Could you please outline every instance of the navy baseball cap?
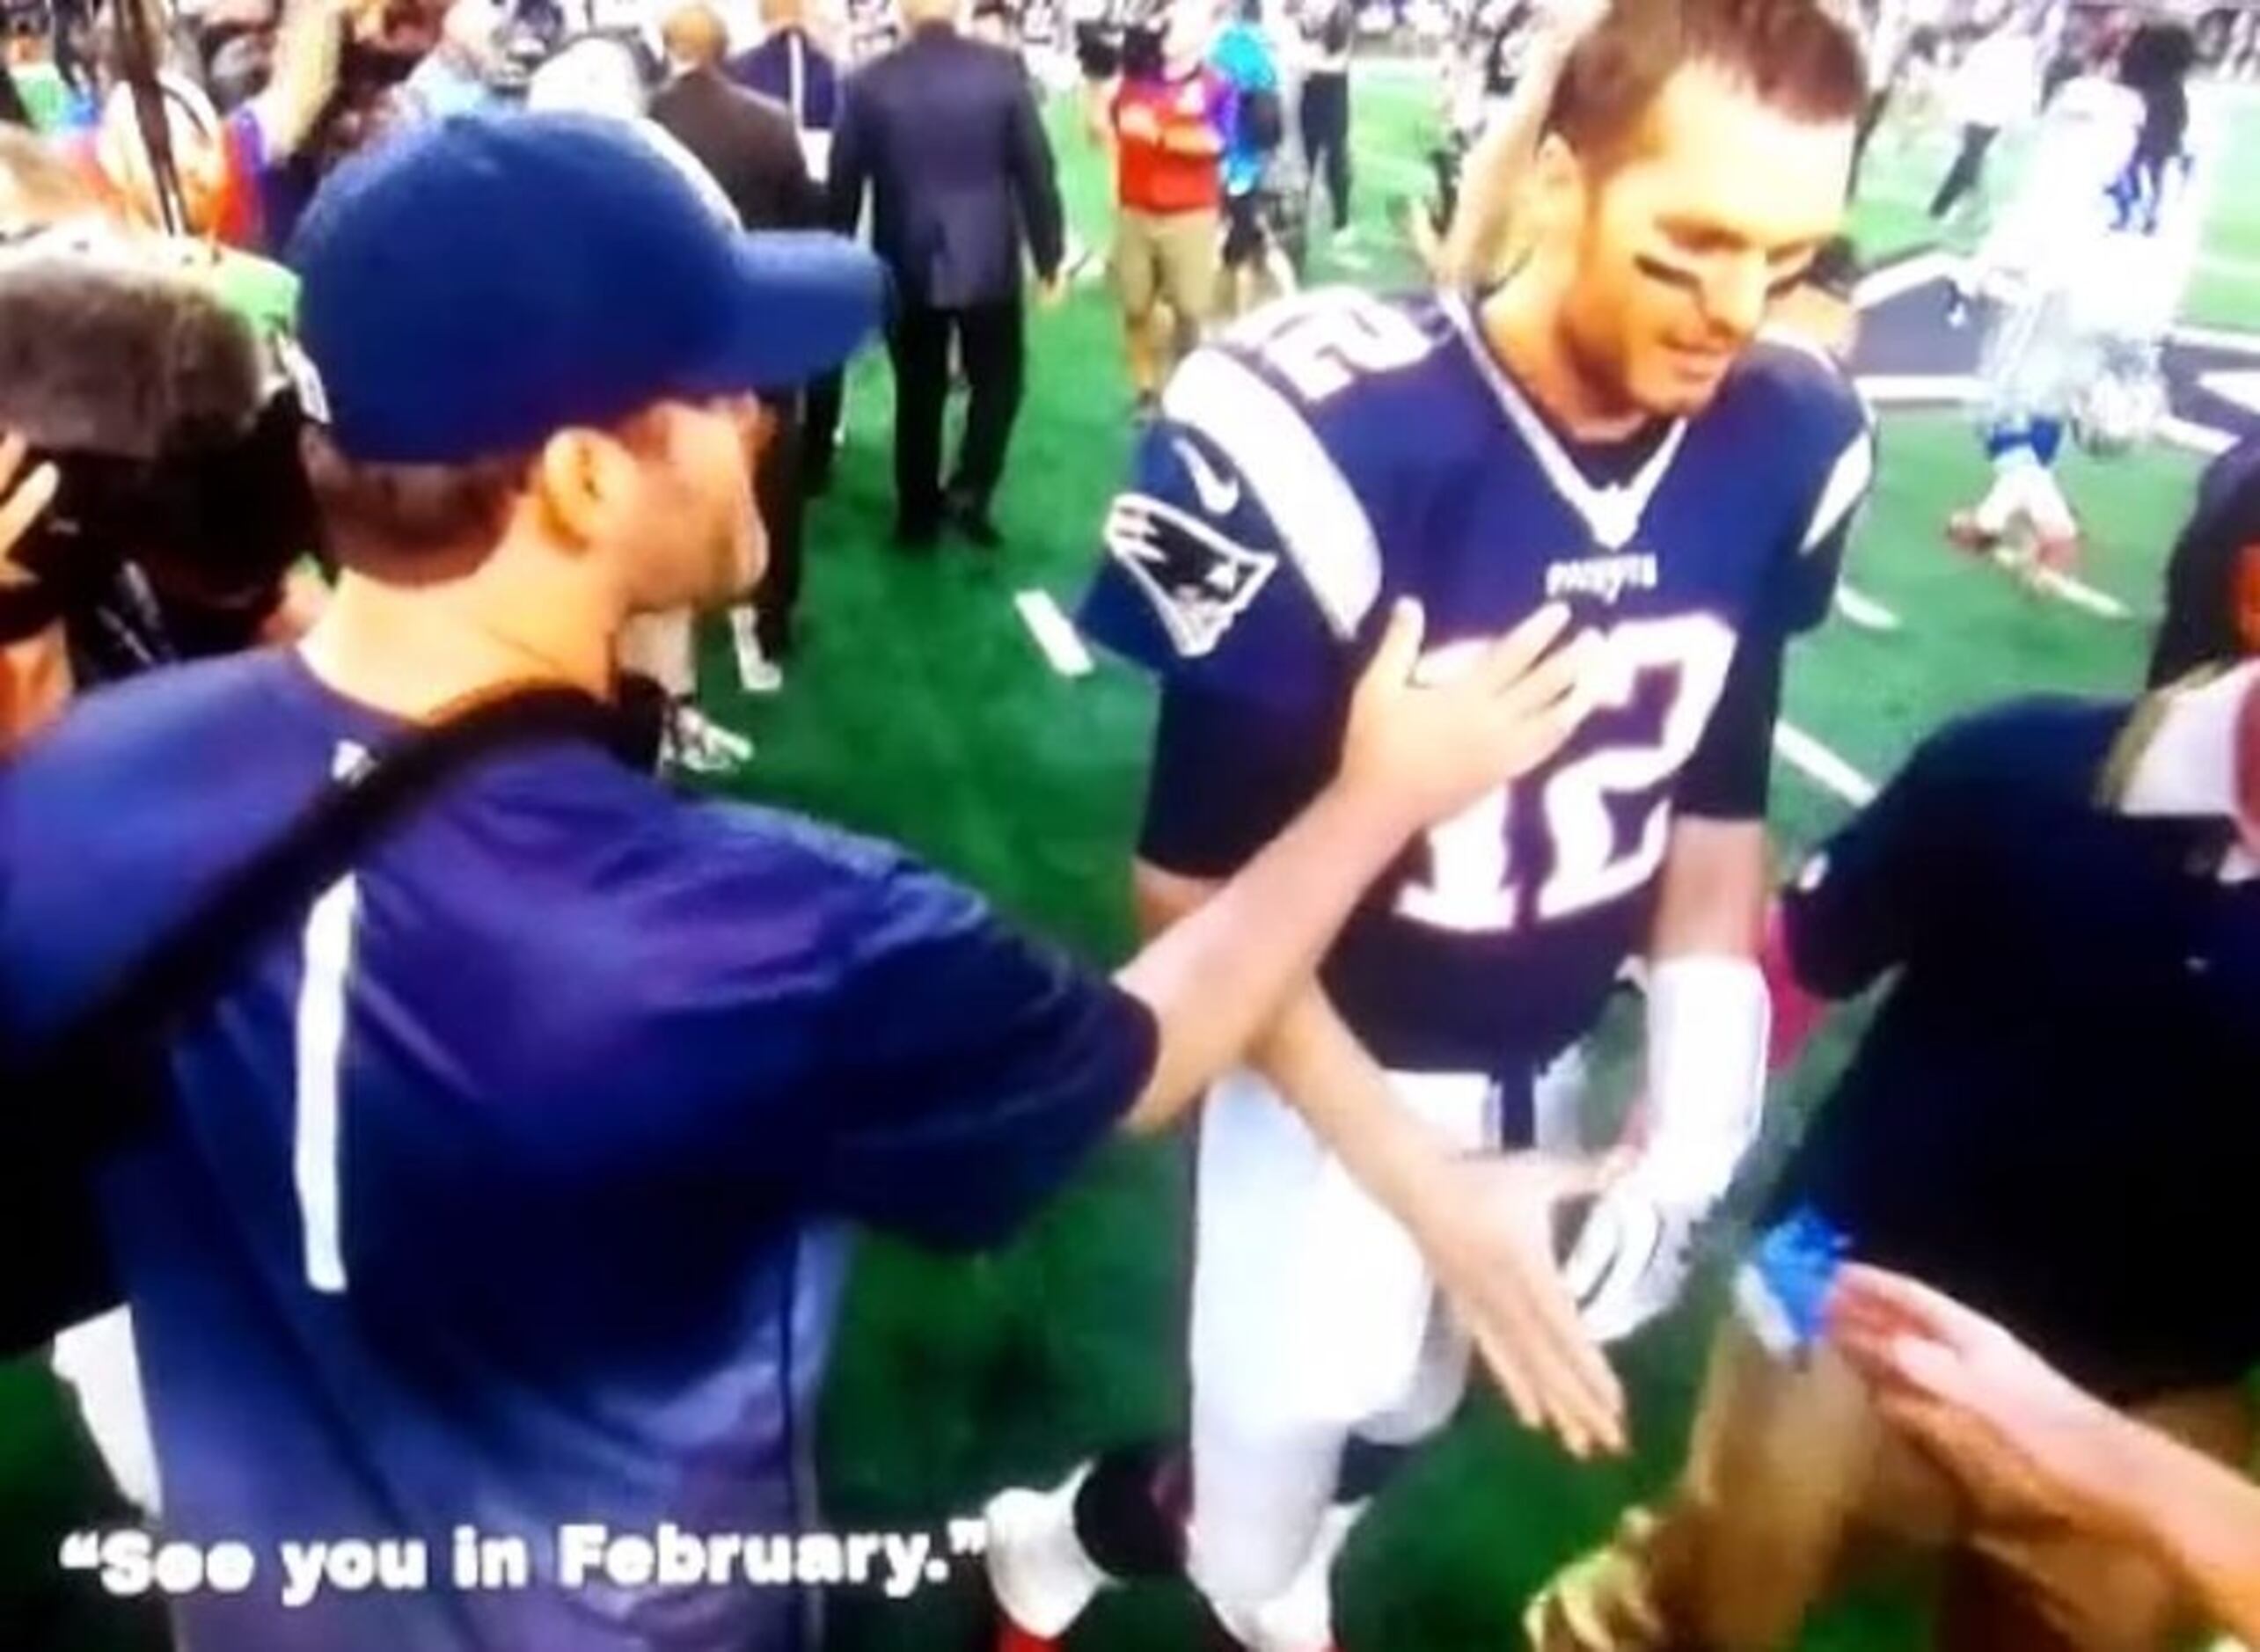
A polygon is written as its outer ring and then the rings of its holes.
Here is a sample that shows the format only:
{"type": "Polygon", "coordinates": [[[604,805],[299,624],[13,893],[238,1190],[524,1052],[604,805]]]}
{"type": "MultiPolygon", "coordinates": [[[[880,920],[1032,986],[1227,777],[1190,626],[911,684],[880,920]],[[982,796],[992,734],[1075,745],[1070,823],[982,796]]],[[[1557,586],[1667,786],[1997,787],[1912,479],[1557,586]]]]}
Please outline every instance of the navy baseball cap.
{"type": "Polygon", "coordinates": [[[302,282],[299,339],[316,371],[331,437],[348,458],[377,464],[454,464],[530,449],[567,426],[608,424],[654,403],[795,386],[842,363],[881,320],[886,281],[877,259],[854,242],[823,233],[741,233],[716,220],[687,179],[625,124],[581,115],[510,113],[453,117],[412,131],[340,170],[319,190],[289,250],[302,282]]]}

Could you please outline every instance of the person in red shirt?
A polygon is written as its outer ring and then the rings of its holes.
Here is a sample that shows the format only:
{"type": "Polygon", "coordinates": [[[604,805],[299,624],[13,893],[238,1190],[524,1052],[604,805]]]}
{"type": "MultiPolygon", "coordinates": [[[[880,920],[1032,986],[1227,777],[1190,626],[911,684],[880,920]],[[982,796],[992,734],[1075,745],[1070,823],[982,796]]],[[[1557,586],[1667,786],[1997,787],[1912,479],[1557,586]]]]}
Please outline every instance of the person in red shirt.
{"type": "Polygon", "coordinates": [[[1135,43],[1125,51],[1124,73],[1109,102],[1109,123],[1115,150],[1120,216],[1112,265],[1124,320],[1129,368],[1141,419],[1157,405],[1159,387],[1177,357],[1191,348],[1214,308],[1220,276],[1222,183],[1219,164],[1233,118],[1232,85],[1205,63],[1218,19],[1214,0],[1174,0],[1159,20],[1159,40],[1149,62],[1135,43]],[[1158,324],[1157,306],[1165,302],[1170,316],[1167,329],[1158,324]]]}

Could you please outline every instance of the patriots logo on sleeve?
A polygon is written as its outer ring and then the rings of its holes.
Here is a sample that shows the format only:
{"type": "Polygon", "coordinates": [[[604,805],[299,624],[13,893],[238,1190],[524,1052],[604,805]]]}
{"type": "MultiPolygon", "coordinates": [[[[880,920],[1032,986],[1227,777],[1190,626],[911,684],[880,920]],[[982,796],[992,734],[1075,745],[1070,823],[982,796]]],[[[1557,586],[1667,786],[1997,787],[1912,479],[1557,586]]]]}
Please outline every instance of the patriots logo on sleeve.
{"type": "Polygon", "coordinates": [[[1197,658],[1210,654],[1235,621],[1255,599],[1277,567],[1279,554],[1240,545],[1195,514],[1147,493],[1131,491],[1116,498],[1104,530],[1108,551],[1148,599],[1181,656],[1197,658]]]}

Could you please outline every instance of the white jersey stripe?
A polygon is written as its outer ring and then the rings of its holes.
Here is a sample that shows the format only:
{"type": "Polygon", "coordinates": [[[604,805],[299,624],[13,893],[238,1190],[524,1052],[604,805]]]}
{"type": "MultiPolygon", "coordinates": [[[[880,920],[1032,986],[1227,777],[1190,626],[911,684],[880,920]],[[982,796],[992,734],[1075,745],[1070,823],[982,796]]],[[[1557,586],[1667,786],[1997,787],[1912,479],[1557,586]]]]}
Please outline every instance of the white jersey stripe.
{"type": "Polygon", "coordinates": [[[1332,630],[1344,640],[1353,635],[1379,594],[1381,553],[1370,518],[1347,480],[1293,403],[1240,361],[1218,350],[1204,350],[1189,356],[1173,376],[1163,397],[1166,417],[1213,443],[1245,479],[1281,535],[1282,546],[1301,573],[1332,630]]]}

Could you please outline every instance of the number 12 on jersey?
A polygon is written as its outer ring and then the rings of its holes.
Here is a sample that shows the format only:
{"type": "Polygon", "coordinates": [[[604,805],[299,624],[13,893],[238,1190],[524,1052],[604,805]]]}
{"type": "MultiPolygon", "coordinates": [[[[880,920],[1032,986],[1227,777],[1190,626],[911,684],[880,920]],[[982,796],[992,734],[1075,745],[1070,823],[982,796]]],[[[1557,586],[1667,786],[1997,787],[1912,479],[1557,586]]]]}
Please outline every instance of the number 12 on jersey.
{"type": "MultiPolygon", "coordinates": [[[[1497,788],[1427,833],[1428,877],[1405,885],[1395,901],[1400,914],[1433,927],[1467,934],[1512,931],[1529,920],[1529,875],[1513,864],[1511,846],[1516,809],[1536,807],[1550,848],[1550,864],[1534,891],[1535,921],[1543,923],[1573,916],[1636,890],[1654,875],[1664,857],[1669,822],[1668,800],[1660,791],[1693,752],[1722,691],[1736,645],[1735,632],[1711,614],[1624,622],[1604,634],[1597,712],[1630,708],[1646,681],[1659,675],[1670,682],[1659,725],[1649,736],[1599,747],[1558,766],[1533,788],[1527,784],[1497,788]],[[1628,844],[1620,844],[1612,803],[1656,792],[1628,844]]],[[[1463,641],[1436,651],[1423,659],[1421,674],[1433,681],[1466,667],[1486,644],[1463,641]]]]}

